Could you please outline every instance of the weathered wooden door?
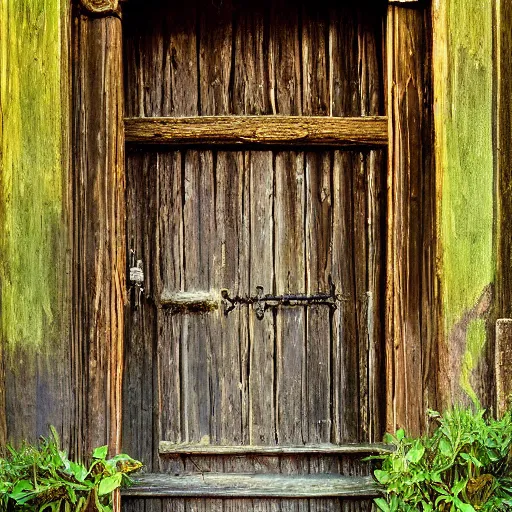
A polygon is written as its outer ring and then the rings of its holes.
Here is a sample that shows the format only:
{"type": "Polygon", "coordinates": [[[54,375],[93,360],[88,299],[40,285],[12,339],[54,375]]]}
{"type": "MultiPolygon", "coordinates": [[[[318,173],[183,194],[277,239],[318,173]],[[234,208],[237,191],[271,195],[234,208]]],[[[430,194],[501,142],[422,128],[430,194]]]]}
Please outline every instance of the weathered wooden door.
{"type": "Polygon", "coordinates": [[[351,119],[353,135],[322,136],[322,130],[336,117],[384,116],[383,47],[384,10],[365,3],[329,5],[313,1],[233,3],[229,0],[194,0],[184,3],[130,3],[124,10],[127,176],[128,248],[144,269],[143,291],[133,287],[131,309],[127,316],[123,448],[146,463],[150,475],[124,501],[125,510],[370,510],[368,480],[338,478],[369,474],[359,452],[375,449],[347,444],[379,441],[382,433],[383,282],[386,139],[377,134],[365,138],[365,129],[386,133],[386,120],[372,118],[367,126],[351,119]],[[277,116],[252,119],[196,119],[202,116],[277,116]],[[234,305],[221,299],[221,292],[243,299],[234,305]],[[155,117],[187,118],[181,121],[138,119],[155,117]],[[257,295],[271,294],[275,299],[258,303],[257,295]],[[296,119],[282,116],[304,116],[304,126],[296,119]]]}

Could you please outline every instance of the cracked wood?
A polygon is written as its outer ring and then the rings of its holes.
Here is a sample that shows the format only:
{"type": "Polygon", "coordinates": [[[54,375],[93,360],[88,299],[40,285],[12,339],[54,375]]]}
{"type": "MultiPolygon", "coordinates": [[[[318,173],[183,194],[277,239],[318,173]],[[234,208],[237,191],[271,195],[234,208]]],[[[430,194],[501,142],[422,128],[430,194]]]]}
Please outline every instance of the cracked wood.
{"type": "Polygon", "coordinates": [[[317,145],[332,146],[385,146],[388,140],[387,121],[386,117],[368,117],[348,118],[344,117],[278,116],[200,116],[180,118],[125,118],[125,132],[127,142],[179,145],[188,144],[199,145],[286,145],[313,146],[317,145]]]}

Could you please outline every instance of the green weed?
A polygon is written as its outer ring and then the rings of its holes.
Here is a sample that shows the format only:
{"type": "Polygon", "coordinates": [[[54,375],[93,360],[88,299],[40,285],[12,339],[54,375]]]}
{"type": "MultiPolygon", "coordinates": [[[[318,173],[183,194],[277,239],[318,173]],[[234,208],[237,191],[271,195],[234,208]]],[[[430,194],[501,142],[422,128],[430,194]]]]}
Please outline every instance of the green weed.
{"type": "Polygon", "coordinates": [[[17,450],[10,446],[5,447],[6,456],[0,459],[0,512],[30,511],[41,512],[83,512],[91,503],[100,512],[112,512],[112,492],[122,485],[130,484],[130,480],[127,474],[140,468],[143,465],[123,453],[107,460],[107,446],[96,448],[93,453],[91,463],[86,465],[69,460],[66,453],[59,448],[60,443],[56,430],[51,426],[51,437],[41,439],[38,447],[25,443],[17,450]]]}
{"type": "Polygon", "coordinates": [[[401,429],[394,435],[386,434],[384,441],[395,446],[395,452],[369,458],[381,460],[381,468],[374,471],[375,478],[386,490],[385,497],[376,499],[375,503],[381,511],[388,512],[436,511],[453,512],[457,511],[468,512],[512,511],[512,415],[509,410],[499,421],[489,417],[484,410],[455,408],[442,416],[433,410],[428,413],[434,425],[433,435],[409,439],[401,429]]]}

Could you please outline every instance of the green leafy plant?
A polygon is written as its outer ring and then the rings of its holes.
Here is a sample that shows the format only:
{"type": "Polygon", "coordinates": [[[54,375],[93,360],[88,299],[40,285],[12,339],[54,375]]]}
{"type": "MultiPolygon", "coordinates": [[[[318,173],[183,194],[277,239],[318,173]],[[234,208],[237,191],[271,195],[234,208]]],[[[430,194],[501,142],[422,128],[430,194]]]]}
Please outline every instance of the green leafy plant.
{"type": "Polygon", "coordinates": [[[375,478],[385,489],[385,497],[374,500],[379,510],[387,512],[432,511],[469,512],[512,511],[512,415],[509,410],[499,421],[489,417],[484,410],[455,408],[442,416],[434,411],[429,411],[430,421],[434,423],[433,433],[419,438],[408,438],[402,429],[394,435],[386,434],[384,441],[395,446],[395,450],[388,454],[371,457],[382,461],[381,468],[374,471],[375,478]]]}
{"type": "Polygon", "coordinates": [[[0,512],[20,511],[81,512],[91,505],[99,512],[112,512],[112,492],[122,485],[130,484],[130,480],[127,474],[140,468],[142,464],[123,453],[107,460],[108,446],[97,447],[93,452],[89,466],[69,460],[66,453],[59,448],[60,443],[56,430],[51,426],[51,437],[41,439],[38,447],[25,443],[17,450],[10,446],[5,449],[6,456],[0,459],[0,512]]]}

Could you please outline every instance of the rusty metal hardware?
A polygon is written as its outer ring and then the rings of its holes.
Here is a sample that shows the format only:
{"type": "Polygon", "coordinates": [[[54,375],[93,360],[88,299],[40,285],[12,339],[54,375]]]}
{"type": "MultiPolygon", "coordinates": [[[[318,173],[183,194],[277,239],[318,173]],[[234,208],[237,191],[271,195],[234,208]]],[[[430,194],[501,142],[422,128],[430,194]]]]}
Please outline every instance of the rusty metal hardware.
{"type": "Polygon", "coordinates": [[[132,248],[130,251],[130,268],[129,272],[130,290],[133,290],[134,296],[134,308],[136,309],[139,307],[144,290],[143,286],[144,282],[143,261],[141,260],[136,260],[135,252],[132,248]]]}
{"type": "Polygon", "coordinates": [[[228,289],[221,290],[221,295],[224,308],[224,314],[227,315],[239,305],[252,305],[256,313],[257,319],[263,319],[266,310],[272,308],[284,306],[291,307],[298,306],[325,305],[329,307],[333,310],[337,308],[337,302],[342,301],[342,297],[336,293],[335,286],[331,281],[329,293],[303,294],[286,294],[280,295],[264,294],[264,290],[262,286],[256,286],[257,293],[253,296],[242,297],[238,295],[234,297],[230,297],[228,289]]]}

